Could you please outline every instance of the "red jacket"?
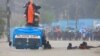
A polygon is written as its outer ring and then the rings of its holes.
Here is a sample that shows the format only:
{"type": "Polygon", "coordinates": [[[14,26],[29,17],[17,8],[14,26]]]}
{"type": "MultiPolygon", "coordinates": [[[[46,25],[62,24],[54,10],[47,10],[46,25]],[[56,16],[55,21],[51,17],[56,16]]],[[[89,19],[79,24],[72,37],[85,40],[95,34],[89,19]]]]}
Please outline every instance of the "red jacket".
{"type": "Polygon", "coordinates": [[[34,22],[35,12],[34,7],[31,2],[28,6],[28,10],[27,14],[28,12],[27,16],[28,20],[26,21],[29,23],[33,23],[34,22]]]}

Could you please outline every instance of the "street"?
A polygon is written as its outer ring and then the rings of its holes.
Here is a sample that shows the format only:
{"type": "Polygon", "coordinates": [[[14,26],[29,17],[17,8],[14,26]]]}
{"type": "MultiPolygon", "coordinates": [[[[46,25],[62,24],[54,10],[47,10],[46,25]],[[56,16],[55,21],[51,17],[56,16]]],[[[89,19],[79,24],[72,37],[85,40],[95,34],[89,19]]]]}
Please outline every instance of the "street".
{"type": "MultiPolygon", "coordinates": [[[[50,41],[51,45],[55,48],[54,49],[50,49],[44,50],[41,48],[37,50],[32,49],[34,50],[30,49],[16,49],[13,47],[9,47],[7,42],[5,40],[1,39],[0,42],[0,56],[100,56],[100,48],[94,48],[87,50],[86,49],[84,50],[77,49],[73,50],[67,50],[67,46],[69,42],[73,44],[73,46],[77,46],[83,41],[50,41]]],[[[100,45],[100,42],[98,41],[88,41],[87,43],[90,45],[96,46],[100,45]]]]}

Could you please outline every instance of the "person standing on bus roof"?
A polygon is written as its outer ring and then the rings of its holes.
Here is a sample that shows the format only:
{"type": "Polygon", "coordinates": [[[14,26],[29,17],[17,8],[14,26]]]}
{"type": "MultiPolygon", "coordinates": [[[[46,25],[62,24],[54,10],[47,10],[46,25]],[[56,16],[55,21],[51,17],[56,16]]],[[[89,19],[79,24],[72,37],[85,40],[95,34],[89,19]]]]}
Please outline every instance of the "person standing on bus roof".
{"type": "MultiPolygon", "coordinates": [[[[40,15],[39,17],[40,12],[39,14],[38,9],[42,8],[40,6],[36,6],[33,2],[32,0],[31,0],[27,3],[26,4],[24,7],[25,9],[26,7],[25,12],[26,13],[24,13],[27,20],[25,21],[27,21],[27,25],[29,25],[34,26],[35,24],[35,19],[39,19],[36,21],[39,22],[40,20],[40,15]]],[[[37,24],[38,24],[39,23],[37,23],[37,24]]]]}

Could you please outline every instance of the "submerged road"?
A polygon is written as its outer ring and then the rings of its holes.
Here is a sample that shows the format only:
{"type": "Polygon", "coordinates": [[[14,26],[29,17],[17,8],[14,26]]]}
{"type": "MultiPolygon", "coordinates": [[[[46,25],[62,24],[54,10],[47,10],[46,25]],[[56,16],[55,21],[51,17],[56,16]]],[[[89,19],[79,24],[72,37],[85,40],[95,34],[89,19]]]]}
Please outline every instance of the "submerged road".
{"type": "MultiPolygon", "coordinates": [[[[7,42],[3,39],[0,39],[0,56],[100,56],[100,48],[94,48],[87,50],[82,50],[78,49],[72,50],[67,50],[66,48],[69,42],[70,42],[74,45],[72,46],[77,46],[83,41],[50,41],[51,45],[55,48],[53,49],[44,50],[41,48],[37,50],[27,49],[16,49],[12,47],[9,47],[7,42]]],[[[91,45],[96,46],[100,45],[100,42],[98,41],[88,41],[88,44],[91,45]]]]}

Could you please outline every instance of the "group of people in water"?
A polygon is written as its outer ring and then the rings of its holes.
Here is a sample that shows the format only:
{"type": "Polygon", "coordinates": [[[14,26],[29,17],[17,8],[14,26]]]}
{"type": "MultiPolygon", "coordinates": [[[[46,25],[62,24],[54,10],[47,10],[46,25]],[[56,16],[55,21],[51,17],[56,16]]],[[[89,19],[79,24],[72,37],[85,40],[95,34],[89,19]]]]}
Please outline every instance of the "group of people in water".
{"type": "Polygon", "coordinates": [[[86,43],[88,42],[84,42],[82,43],[78,46],[74,46],[73,48],[72,43],[69,43],[67,47],[67,49],[85,49],[96,48],[100,47],[100,46],[90,46],[86,43]]]}
{"type": "MultiPolygon", "coordinates": [[[[73,48],[72,43],[69,43],[67,47],[68,50],[75,49],[86,49],[95,48],[99,48],[100,46],[90,46],[86,43],[88,42],[83,42],[78,46],[74,46],[73,48]]],[[[44,49],[52,49],[53,48],[49,42],[48,40],[44,46],[44,49]]]]}

